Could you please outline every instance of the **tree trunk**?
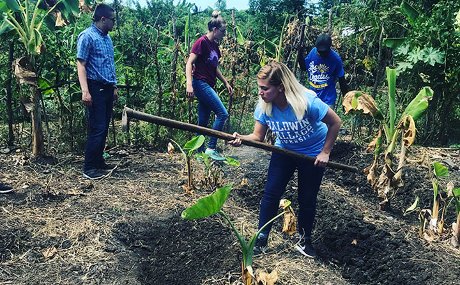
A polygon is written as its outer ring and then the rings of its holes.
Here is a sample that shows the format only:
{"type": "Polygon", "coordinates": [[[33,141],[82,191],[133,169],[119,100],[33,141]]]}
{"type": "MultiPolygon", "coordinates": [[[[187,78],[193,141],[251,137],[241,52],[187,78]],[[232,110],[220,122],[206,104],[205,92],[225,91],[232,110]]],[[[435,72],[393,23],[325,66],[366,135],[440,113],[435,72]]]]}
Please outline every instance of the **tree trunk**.
{"type": "Polygon", "coordinates": [[[33,108],[31,112],[32,134],[32,153],[34,157],[38,157],[44,155],[44,143],[41,116],[40,92],[36,86],[30,86],[30,90],[33,95],[33,108]]]}
{"type": "Polygon", "coordinates": [[[41,106],[40,101],[41,97],[41,93],[37,85],[37,78],[34,57],[29,55],[28,57],[23,57],[14,61],[15,75],[20,84],[24,84],[28,86],[30,91],[30,96],[27,96],[21,99],[22,102],[27,111],[31,113],[32,135],[32,153],[34,157],[38,157],[44,155],[44,147],[43,132],[41,118],[41,106]]]}
{"type": "Polygon", "coordinates": [[[43,109],[43,115],[45,120],[45,124],[47,136],[47,143],[50,144],[51,138],[51,131],[49,125],[48,114],[47,116],[44,100],[41,91],[39,91],[38,96],[39,94],[39,99],[41,103],[41,105],[43,109]]]}

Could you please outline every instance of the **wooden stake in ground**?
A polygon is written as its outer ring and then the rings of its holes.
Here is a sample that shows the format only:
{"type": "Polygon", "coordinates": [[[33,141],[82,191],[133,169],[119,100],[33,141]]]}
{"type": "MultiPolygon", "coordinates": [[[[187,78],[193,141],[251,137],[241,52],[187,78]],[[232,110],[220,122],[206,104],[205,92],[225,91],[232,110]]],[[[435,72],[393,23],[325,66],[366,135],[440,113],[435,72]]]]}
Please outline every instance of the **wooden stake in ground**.
{"type": "MultiPolygon", "coordinates": [[[[234,139],[233,135],[223,132],[199,126],[174,120],[148,114],[125,107],[123,111],[122,124],[124,130],[128,125],[128,119],[132,118],[164,126],[169,127],[216,137],[223,140],[230,141],[234,139]]],[[[246,145],[266,150],[272,152],[278,153],[301,159],[305,159],[309,161],[314,162],[316,158],[278,147],[266,143],[250,140],[241,139],[243,145],[246,145]]],[[[329,161],[326,166],[336,169],[349,171],[357,173],[360,171],[355,167],[330,161],[329,161]]]]}

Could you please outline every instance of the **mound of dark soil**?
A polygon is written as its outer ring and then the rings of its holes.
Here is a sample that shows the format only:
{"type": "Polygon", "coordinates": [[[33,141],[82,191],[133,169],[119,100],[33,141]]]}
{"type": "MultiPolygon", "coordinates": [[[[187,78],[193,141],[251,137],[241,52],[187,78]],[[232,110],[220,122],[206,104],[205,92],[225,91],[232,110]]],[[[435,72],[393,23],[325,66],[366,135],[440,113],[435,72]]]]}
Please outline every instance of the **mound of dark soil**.
{"type": "MultiPolygon", "coordinates": [[[[199,198],[210,193],[209,189],[196,189],[193,194],[186,194],[183,189],[186,179],[181,155],[169,155],[148,150],[127,148],[111,153],[110,162],[119,166],[112,176],[101,181],[91,182],[81,178],[82,157],[57,157],[54,164],[44,164],[17,159],[21,154],[0,154],[0,168],[1,178],[15,187],[14,193],[0,195],[0,283],[9,284],[241,284],[240,273],[241,252],[235,237],[226,223],[216,216],[198,221],[183,221],[179,213],[199,198]]],[[[460,175],[458,169],[460,159],[458,150],[414,148],[405,171],[405,184],[394,196],[387,211],[379,210],[377,194],[369,186],[364,175],[328,169],[319,194],[317,216],[313,242],[319,256],[317,260],[306,259],[293,250],[293,239],[280,234],[281,222],[277,221],[270,237],[270,251],[267,255],[254,257],[254,267],[268,271],[277,270],[279,277],[278,284],[458,284],[460,252],[448,243],[449,228],[454,216],[450,207],[446,216],[446,235],[430,244],[418,236],[418,220],[416,214],[404,215],[404,211],[419,195],[421,208],[430,208],[432,191],[426,164],[418,162],[423,153],[440,161],[450,159],[450,179],[458,183],[460,175]]],[[[269,154],[246,147],[227,149],[227,153],[239,159],[242,165],[238,170],[223,165],[224,180],[220,183],[232,182],[234,191],[223,209],[247,238],[254,233],[257,222],[259,204],[266,178],[269,154]]],[[[340,142],[335,146],[331,160],[364,169],[372,160],[372,154],[365,153],[361,147],[347,142],[340,142]]],[[[291,200],[297,209],[297,184],[294,178],[288,186],[285,197],[291,200]]],[[[203,178],[204,173],[198,162],[194,162],[196,186],[203,178]]]]}

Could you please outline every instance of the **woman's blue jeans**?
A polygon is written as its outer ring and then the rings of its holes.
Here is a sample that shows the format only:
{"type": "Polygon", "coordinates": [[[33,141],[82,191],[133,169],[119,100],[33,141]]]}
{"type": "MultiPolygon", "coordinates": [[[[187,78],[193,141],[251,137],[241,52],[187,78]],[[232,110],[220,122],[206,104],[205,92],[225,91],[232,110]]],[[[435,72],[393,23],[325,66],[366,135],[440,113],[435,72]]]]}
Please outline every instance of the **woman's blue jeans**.
{"type": "MultiPolygon", "coordinates": [[[[295,170],[298,169],[298,201],[299,205],[298,218],[298,228],[299,234],[306,237],[307,239],[311,237],[316,210],[317,197],[325,168],[317,167],[310,161],[303,160],[275,153],[273,153],[271,159],[268,171],[268,176],[260,206],[259,225],[259,229],[277,214],[281,197],[285,191],[287,185],[295,170]]],[[[270,223],[262,232],[263,236],[268,236],[272,226],[270,223]]]]}
{"type": "MultiPolygon", "coordinates": [[[[211,110],[215,113],[216,117],[213,124],[212,128],[221,132],[228,117],[228,113],[222,102],[217,94],[213,88],[209,84],[202,80],[193,79],[192,86],[193,84],[194,93],[198,100],[198,125],[202,126],[207,127],[210,118],[211,110]]],[[[208,148],[215,149],[217,144],[217,137],[210,137],[208,144],[208,148]]]]}
{"type": "Polygon", "coordinates": [[[104,164],[103,153],[105,146],[109,125],[112,115],[113,110],[114,90],[113,86],[103,84],[93,81],[88,81],[88,86],[92,99],[92,105],[87,108],[87,116],[88,130],[86,147],[85,152],[84,171],[101,168],[104,164]]]}

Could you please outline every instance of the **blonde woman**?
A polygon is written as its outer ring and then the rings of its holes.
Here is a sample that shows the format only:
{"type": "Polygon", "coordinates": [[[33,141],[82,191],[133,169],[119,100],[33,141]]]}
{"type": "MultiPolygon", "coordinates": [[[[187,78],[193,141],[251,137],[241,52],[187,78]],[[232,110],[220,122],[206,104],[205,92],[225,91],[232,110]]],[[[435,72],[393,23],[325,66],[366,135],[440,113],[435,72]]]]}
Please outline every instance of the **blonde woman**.
{"type": "MultiPolygon", "coordinates": [[[[233,92],[232,88],[220,71],[218,66],[221,55],[218,45],[226,33],[226,23],[218,11],[214,11],[211,19],[208,23],[208,32],[197,40],[193,45],[191,52],[186,65],[186,74],[187,84],[186,91],[189,98],[197,97],[198,101],[198,124],[207,128],[212,110],[216,116],[213,125],[213,129],[221,131],[228,117],[228,113],[217,93],[214,88],[217,78],[225,85],[229,93],[233,92]]],[[[217,137],[210,137],[205,153],[215,160],[226,160],[216,151],[217,137]]]]}
{"type": "MultiPolygon", "coordinates": [[[[267,130],[271,129],[277,136],[275,145],[296,152],[315,157],[316,159],[314,163],[280,154],[273,153],[271,157],[266,185],[260,205],[259,229],[272,218],[276,215],[279,203],[289,181],[296,169],[298,170],[298,200],[299,204],[298,225],[300,239],[295,248],[306,257],[316,257],[316,252],[312,245],[311,238],[316,208],[317,196],[327,162],[341,125],[341,121],[337,114],[312,91],[308,90],[297,81],[294,75],[283,63],[272,62],[261,68],[257,76],[257,81],[260,99],[254,114],[255,122],[253,133],[245,136],[234,132],[235,139],[229,143],[238,147],[241,143],[240,137],[247,140],[263,141],[267,130]]],[[[258,237],[254,251],[258,253],[265,251],[271,226],[270,224],[258,237]]]]}

